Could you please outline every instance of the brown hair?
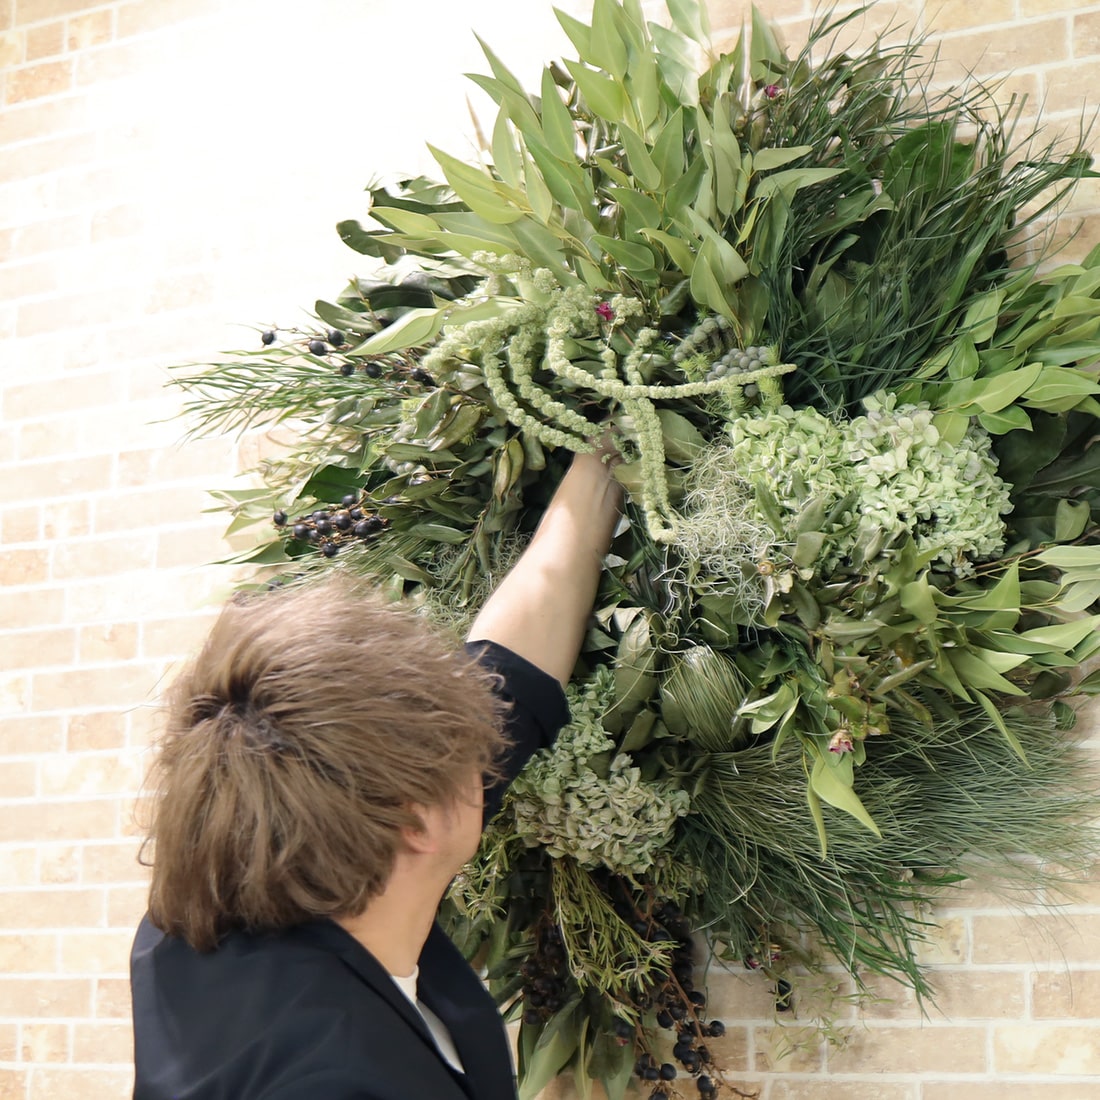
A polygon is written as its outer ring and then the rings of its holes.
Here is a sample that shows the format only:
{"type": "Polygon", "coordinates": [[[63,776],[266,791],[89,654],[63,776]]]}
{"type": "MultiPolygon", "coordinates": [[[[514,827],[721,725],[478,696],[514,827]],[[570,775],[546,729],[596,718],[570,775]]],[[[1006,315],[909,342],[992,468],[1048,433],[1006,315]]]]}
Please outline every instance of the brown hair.
{"type": "Polygon", "coordinates": [[[281,929],[321,916],[357,914],[386,885],[403,828],[419,824],[410,805],[441,805],[458,799],[474,769],[490,774],[504,746],[492,676],[412,613],[383,603],[338,576],[229,603],[215,623],[205,646],[169,691],[167,724],[150,777],[154,790],[149,837],[154,843],[149,913],[154,925],[206,951],[230,928],[281,929]]]}

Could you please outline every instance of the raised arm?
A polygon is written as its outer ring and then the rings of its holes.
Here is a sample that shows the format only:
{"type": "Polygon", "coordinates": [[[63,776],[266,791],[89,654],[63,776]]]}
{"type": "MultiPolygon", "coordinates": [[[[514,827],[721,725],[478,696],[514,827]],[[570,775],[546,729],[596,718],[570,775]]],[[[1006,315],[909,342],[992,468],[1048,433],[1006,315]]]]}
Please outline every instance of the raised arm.
{"type": "Polygon", "coordinates": [[[621,489],[611,476],[610,465],[597,455],[576,455],[557,489],[526,551],[492,594],[470,628],[469,641],[490,640],[506,647],[566,684],[576,661],[595,597],[602,562],[620,512],[621,489]]]}

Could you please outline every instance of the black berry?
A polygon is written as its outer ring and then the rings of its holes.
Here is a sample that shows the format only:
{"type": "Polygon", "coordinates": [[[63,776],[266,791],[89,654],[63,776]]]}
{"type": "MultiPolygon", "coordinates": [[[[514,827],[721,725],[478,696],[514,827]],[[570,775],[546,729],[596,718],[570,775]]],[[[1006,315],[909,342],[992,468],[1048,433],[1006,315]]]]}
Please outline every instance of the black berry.
{"type": "Polygon", "coordinates": [[[322,340],[314,339],[309,342],[308,348],[311,353],[318,356],[326,354],[328,350],[327,346],[322,340]]]}
{"type": "Polygon", "coordinates": [[[345,511],[341,511],[334,516],[333,520],[333,524],[338,530],[345,531],[349,529],[352,525],[352,521],[349,513],[345,511]]]}
{"type": "Polygon", "coordinates": [[[334,347],[341,347],[345,342],[345,334],[341,331],[336,329],[328,331],[327,336],[328,342],[334,347]]]}
{"type": "Polygon", "coordinates": [[[324,543],[322,546],[323,555],[329,558],[335,557],[339,550],[338,545],[334,542],[329,541],[324,543]]]}
{"type": "Polygon", "coordinates": [[[343,496],[340,503],[345,507],[349,507],[356,504],[358,499],[357,494],[350,493],[343,496]]]}
{"type": "Polygon", "coordinates": [[[304,524],[295,524],[292,532],[295,539],[305,539],[309,537],[311,529],[304,524]]]}
{"type": "Polygon", "coordinates": [[[381,367],[376,362],[368,362],[364,368],[364,373],[369,377],[373,379],[377,379],[381,377],[382,373],[381,367]]]}
{"type": "Polygon", "coordinates": [[[261,339],[263,346],[269,346],[276,340],[276,332],[273,330],[268,330],[262,333],[261,339]]]}
{"type": "Polygon", "coordinates": [[[411,370],[409,375],[412,380],[424,385],[434,385],[434,380],[430,373],[420,367],[416,367],[411,370]]]}
{"type": "Polygon", "coordinates": [[[273,516],[273,523],[277,526],[281,527],[286,525],[288,517],[284,511],[278,509],[273,516]]]}
{"type": "Polygon", "coordinates": [[[671,1063],[663,1063],[660,1067],[659,1072],[661,1080],[672,1080],[676,1078],[678,1072],[675,1066],[671,1063]]]}
{"type": "Polygon", "coordinates": [[[720,1037],[724,1035],[726,1030],[723,1022],[719,1020],[712,1020],[707,1027],[707,1034],[711,1037],[720,1037]]]}
{"type": "Polygon", "coordinates": [[[353,363],[349,362],[344,362],[340,368],[340,374],[345,377],[350,377],[354,372],[355,368],[353,363]]]}
{"type": "Polygon", "coordinates": [[[333,526],[332,521],[327,517],[315,521],[316,529],[320,534],[325,535],[331,533],[333,526]]]}

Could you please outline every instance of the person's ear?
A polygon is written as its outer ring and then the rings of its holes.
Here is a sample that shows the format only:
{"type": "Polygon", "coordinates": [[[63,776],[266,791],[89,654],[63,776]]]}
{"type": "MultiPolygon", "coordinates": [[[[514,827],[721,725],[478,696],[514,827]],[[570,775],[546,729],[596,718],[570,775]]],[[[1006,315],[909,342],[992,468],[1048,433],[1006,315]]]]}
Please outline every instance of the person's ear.
{"type": "Polygon", "coordinates": [[[414,803],[409,806],[409,810],[418,819],[419,825],[402,826],[401,839],[406,850],[415,854],[431,854],[439,850],[441,834],[440,830],[444,825],[439,808],[414,803]]]}

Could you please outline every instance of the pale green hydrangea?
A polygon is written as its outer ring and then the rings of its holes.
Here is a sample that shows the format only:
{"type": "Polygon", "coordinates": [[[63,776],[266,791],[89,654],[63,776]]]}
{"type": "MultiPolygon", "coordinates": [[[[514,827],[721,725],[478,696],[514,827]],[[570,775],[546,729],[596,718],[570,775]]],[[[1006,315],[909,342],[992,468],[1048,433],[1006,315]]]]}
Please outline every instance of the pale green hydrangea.
{"type": "Polygon", "coordinates": [[[555,858],[571,856],[584,867],[603,866],[618,874],[639,875],[649,870],[670,840],[676,820],[689,811],[689,795],[669,780],[646,781],[628,753],[618,753],[607,763],[607,756],[614,748],[614,741],[603,728],[602,719],[614,696],[613,673],[607,668],[598,672],[583,688],[567,688],[572,716],[553,749],[538,753],[512,786],[510,803],[517,833],[529,847],[542,846],[555,858]]]}
{"type": "Polygon", "coordinates": [[[973,571],[973,562],[999,554],[1004,548],[1005,526],[1001,516],[1011,510],[1010,487],[999,477],[988,434],[973,425],[957,443],[943,439],[927,406],[897,405],[895,395],[875,395],[864,399],[865,414],[850,421],[834,420],[812,409],[783,406],[761,415],[740,417],[729,423],[729,444],[718,447],[696,465],[686,503],[681,542],[687,552],[717,570],[745,571],[747,557],[757,563],[777,545],[794,543],[798,513],[812,499],[820,502],[831,519],[819,528],[826,537],[813,571],[824,575],[840,561],[870,547],[882,547],[908,532],[920,551],[935,551],[936,563],[963,576],[973,571]],[[752,486],[762,484],[779,502],[781,529],[758,507],[752,486]],[[745,540],[751,527],[755,538],[745,540]]]}

